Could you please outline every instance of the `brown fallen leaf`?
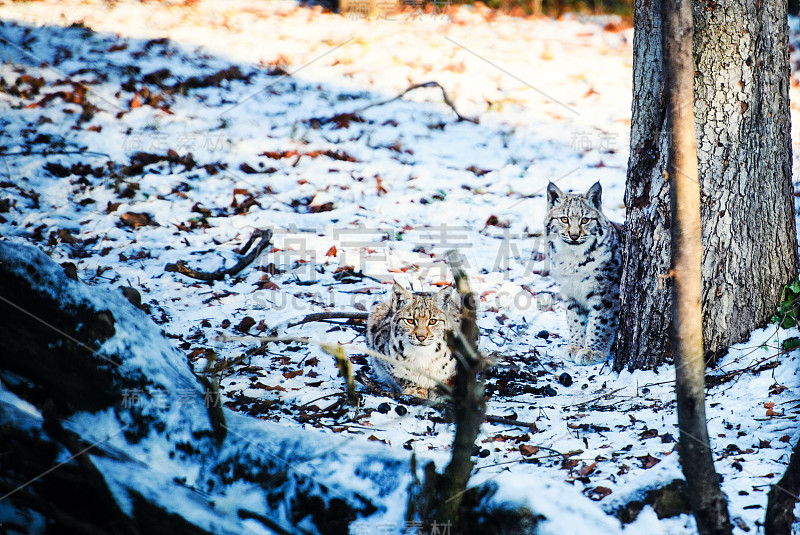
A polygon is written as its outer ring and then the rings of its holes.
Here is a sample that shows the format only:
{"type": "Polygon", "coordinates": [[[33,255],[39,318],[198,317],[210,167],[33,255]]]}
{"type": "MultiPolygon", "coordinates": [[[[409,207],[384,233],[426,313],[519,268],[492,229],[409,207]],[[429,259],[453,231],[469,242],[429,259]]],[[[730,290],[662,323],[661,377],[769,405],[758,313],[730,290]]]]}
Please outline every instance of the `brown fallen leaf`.
{"type": "Polygon", "coordinates": [[[337,256],[338,252],[336,246],[332,246],[326,253],[325,257],[333,257],[337,256]]]}
{"type": "Polygon", "coordinates": [[[146,213],[142,213],[126,212],[120,216],[120,219],[123,224],[129,227],[134,228],[151,225],[155,224],[150,215],[146,213]]]}
{"type": "Polygon", "coordinates": [[[660,462],[660,459],[654,457],[648,454],[648,455],[637,457],[642,463],[642,467],[645,469],[651,468],[660,462]]]}
{"type": "Polygon", "coordinates": [[[649,439],[658,437],[658,431],[655,429],[645,429],[644,431],[640,433],[639,437],[644,440],[645,439],[649,439]]]}
{"type": "Polygon", "coordinates": [[[540,448],[536,446],[525,444],[521,444],[519,448],[520,452],[524,457],[528,457],[534,455],[539,452],[540,448]]]}
{"type": "Polygon", "coordinates": [[[787,390],[788,390],[788,387],[776,383],[770,387],[769,394],[772,395],[778,395],[787,390]]]}
{"type": "Polygon", "coordinates": [[[267,274],[263,274],[261,279],[254,285],[260,290],[277,290],[280,288],[276,283],[271,281],[269,276],[267,274]]]}
{"type": "Polygon", "coordinates": [[[308,213],[319,213],[333,211],[334,209],[334,202],[325,202],[327,203],[316,204],[312,204],[308,206],[308,213]]]}
{"type": "Polygon", "coordinates": [[[598,486],[591,489],[587,492],[588,497],[592,500],[597,501],[601,500],[612,493],[611,489],[602,486],[598,486]]]}
{"type": "Polygon", "coordinates": [[[383,185],[383,182],[380,176],[376,175],[375,177],[377,185],[377,196],[380,196],[389,192],[388,191],[383,185]]]}
{"type": "Polygon", "coordinates": [[[304,370],[294,370],[296,371],[292,371],[283,373],[283,377],[287,379],[290,379],[298,376],[302,374],[304,370]]]}
{"type": "Polygon", "coordinates": [[[72,244],[79,244],[83,241],[74,237],[69,229],[60,229],[56,232],[58,237],[62,242],[72,244]]]}
{"type": "Polygon", "coordinates": [[[566,459],[562,461],[561,468],[561,469],[565,469],[570,470],[576,466],[577,466],[578,462],[580,462],[576,459],[566,459]]]}
{"type": "Polygon", "coordinates": [[[597,460],[591,464],[586,466],[585,462],[579,470],[578,473],[580,477],[585,477],[589,475],[593,471],[597,464],[597,460]]]}

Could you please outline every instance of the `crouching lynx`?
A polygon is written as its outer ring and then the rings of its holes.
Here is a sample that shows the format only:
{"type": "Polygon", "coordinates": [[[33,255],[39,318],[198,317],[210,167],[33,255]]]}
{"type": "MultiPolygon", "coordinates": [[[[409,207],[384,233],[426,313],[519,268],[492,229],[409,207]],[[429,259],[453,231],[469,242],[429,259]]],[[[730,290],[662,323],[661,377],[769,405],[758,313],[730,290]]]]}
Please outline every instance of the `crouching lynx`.
{"type": "Polygon", "coordinates": [[[545,230],[553,277],[560,287],[560,292],[566,303],[571,342],[565,349],[566,358],[580,365],[589,365],[607,360],[617,330],[619,309],[619,294],[622,260],[622,227],[608,220],[601,210],[601,187],[598,181],[584,194],[565,194],[551,181],[547,187],[548,209],[545,221],[545,230]]]}
{"type": "Polygon", "coordinates": [[[410,293],[395,282],[390,301],[376,305],[368,316],[366,336],[368,347],[404,363],[394,364],[370,356],[370,364],[379,382],[395,391],[426,397],[437,382],[448,383],[455,373],[455,360],[446,344],[445,334],[448,329],[457,328],[458,322],[456,318],[453,287],[446,287],[434,295],[420,292],[410,293]]]}

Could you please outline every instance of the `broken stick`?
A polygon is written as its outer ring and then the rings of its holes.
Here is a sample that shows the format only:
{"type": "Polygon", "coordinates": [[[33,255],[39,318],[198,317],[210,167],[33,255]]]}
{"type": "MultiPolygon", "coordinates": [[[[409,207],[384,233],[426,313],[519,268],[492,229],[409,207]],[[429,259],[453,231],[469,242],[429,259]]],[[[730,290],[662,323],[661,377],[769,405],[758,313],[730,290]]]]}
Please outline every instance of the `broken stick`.
{"type": "Polygon", "coordinates": [[[214,281],[223,280],[227,276],[233,276],[237,274],[253,262],[266,247],[270,245],[273,234],[271,230],[255,230],[250,238],[241,250],[242,255],[246,253],[257,239],[260,240],[246,256],[242,256],[239,261],[232,267],[227,269],[223,268],[213,272],[202,272],[188,267],[183,260],[173,263],[168,264],[164,267],[166,272],[177,272],[192,278],[204,281],[214,281]]]}
{"type": "Polygon", "coordinates": [[[352,112],[340,113],[327,118],[313,118],[308,121],[319,126],[339,119],[343,117],[354,117],[363,112],[371,108],[387,104],[400,99],[408,93],[416,89],[437,87],[441,90],[444,102],[455,114],[459,122],[465,121],[470,122],[475,124],[479,124],[478,120],[462,116],[458,111],[443,86],[435,81],[424,82],[426,83],[415,84],[409,87],[393,98],[373,103],[352,112]]]}
{"type": "Polygon", "coordinates": [[[312,313],[297,321],[289,324],[286,326],[289,328],[301,325],[310,322],[325,321],[333,319],[341,319],[362,320],[366,321],[368,317],[368,312],[342,311],[332,311],[328,312],[312,313]]]}

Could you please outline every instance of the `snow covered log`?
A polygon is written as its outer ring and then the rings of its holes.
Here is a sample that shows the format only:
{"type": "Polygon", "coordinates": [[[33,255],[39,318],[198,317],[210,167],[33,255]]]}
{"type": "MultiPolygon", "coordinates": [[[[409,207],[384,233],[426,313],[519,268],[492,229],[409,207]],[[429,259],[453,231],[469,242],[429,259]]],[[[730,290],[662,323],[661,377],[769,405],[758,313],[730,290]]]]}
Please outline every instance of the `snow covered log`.
{"type": "Polygon", "coordinates": [[[350,523],[365,516],[401,518],[411,474],[408,456],[366,444],[355,450],[346,439],[314,432],[299,432],[224,410],[224,421],[214,426],[207,407],[216,405],[190,370],[186,358],[173,349],[146,315],[119,295],[111,295],[67,278],[62,269],[37,249],[0,242],[0,331],[5,349],[0,353],[0,432],[4,458],[0,466],[0,522],[8,532],[161,533],[347,533],[350,523]]]}
{"type": "MultiPolygon", "coordinates": [[[[95,289],[68,278],[62,269],[36,248],[0,242],[0,331],[5,349],[0,354],[0,439],[4,445],[4,459],[0,467],[0,521],[7,532],[112,533],[348,533],[380,526],[383,530],[403,532],[412,465],[407,453],[365,443],[314,431],[298,431],[219,408],[190,370],[185,357],[171,347],[148,317],[121,296],[95,289]]],[[[483,533],[532,533],[545,517],[531,512],[524,502],[499,498],[496,484],[471,490],[464,514],[483,533]]]]}

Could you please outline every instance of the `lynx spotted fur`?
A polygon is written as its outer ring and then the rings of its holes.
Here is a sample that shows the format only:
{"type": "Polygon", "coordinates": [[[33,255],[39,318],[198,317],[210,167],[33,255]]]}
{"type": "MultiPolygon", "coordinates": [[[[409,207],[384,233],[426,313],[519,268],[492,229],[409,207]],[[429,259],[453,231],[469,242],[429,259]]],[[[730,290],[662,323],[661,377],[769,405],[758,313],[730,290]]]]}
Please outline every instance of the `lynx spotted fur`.
{"type": "Polygon", "coordinates": [[[622,260],[622,227],[608,220],[601,210],[601,187],[598,181],[584,194],[564,194],[552,181],[547,188],[548,203],[545,223],[546,241],[553,277],[560,287],[560,292],[566,303],[570,337],[569,345],[564,350],[566,358],[580,365],[590,365],[606,360],[615,337],[619,318],[619,294],[622,260]]]}
{"type": "Polygon", "coordinates": [[[366,340],[369,348],[402,362],[405,366],[370,357],[370,364],[379,382],[392,390],[425,397],[432,393],[437,381],[445,383],[451,380],[455,372],[455,360],[448,347],[445,337],[446,330],[454,328],[458,325],[455,314],[455,295],[452,287],[445,288],[434,295],[420,292],[410,293],[395,282],[390,301],[376,305],[370,313],[367,322],[366,340]]]}

